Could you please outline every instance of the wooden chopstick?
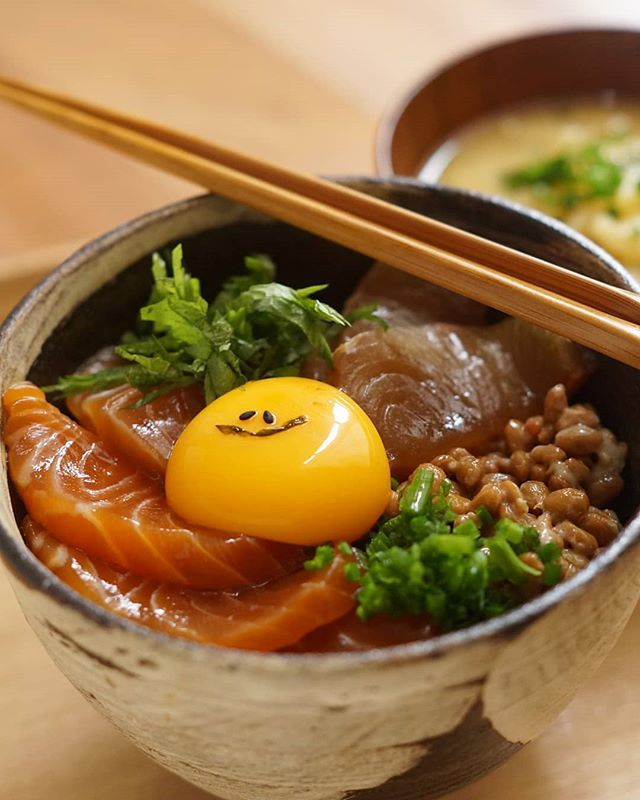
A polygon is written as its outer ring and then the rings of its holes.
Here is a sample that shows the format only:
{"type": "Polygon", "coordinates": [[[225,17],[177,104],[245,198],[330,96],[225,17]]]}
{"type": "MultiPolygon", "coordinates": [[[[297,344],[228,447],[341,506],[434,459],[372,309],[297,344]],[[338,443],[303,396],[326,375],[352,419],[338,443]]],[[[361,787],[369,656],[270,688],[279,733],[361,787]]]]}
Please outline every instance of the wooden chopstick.
{"type": "Polygon", "coordinates": [[[557,293],[593,308],[640,324],[640,296],[571,271],[525,253],[489,240],[439,221],[407,210],[346,187],[287,169],[143,119],[43,88],[7,78],[0,78],[0,97],[3,89],[13,89],[81,111],[214,161],[222,165],[356,215],[465,258],[479,260],[486,266],[557,293]]]}
{"type": "Polygon", "coordinates": [[[640,301],[636,295],[577,275],[572,272],[327,181],[289,171],[144,120],[7,79],[0,79],[0,97],[22,107],[144,161],[272,216],[380,260],[423,279],[560,334],[637,368],[640,364],[640,312],[640,301]]]}

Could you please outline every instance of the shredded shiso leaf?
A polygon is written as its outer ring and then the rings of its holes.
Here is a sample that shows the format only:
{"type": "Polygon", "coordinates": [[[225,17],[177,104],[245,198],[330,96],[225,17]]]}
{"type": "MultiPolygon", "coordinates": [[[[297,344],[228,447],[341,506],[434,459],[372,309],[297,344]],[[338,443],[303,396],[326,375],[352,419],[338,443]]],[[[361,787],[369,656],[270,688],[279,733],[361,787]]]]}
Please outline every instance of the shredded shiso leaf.
{"type": "MultiPolygon", "coordinates": [[[[173,389],[202,382],[207,403],[247,381],[268,377],[299,374],[302,361],[315,350],[331,365],[331,350],[327,339],[350,323],[342,314],[314,297],[326,284],[296,289],[274,282],[275,266],[266,255],[256,255],[245,258],[246,273],[229,278],[211,303],[202,297],[199,281],[184,270],[182,245],[178,245],[171,251],[171,272],[161,254],[155,253],[152,259],[153,286],[148,303],[140,311],[136,332],[127,333],[115,350],[125,364],[90,374],[75,374],[62,377],[53,385],[43,388],[58,398],[86,391],[98,391],[127,383],[140,390],[144,395],[135,406],[141,406],[173,389]]],[[[374,307],[364,307],[355,311],[355,319],[374,319],[374,307]]]]}

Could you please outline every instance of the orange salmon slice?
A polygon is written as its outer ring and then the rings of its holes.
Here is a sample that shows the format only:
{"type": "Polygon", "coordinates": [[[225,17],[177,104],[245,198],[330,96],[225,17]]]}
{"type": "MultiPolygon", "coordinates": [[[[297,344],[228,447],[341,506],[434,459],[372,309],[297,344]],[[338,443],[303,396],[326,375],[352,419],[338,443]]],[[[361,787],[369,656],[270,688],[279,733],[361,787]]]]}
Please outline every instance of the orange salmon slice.
{"type": "MultiPolygon", "coordinates": [[[[129,384],[117,387],[97,392],[85,392],[67,398],[67,407],[82,426],[97,434],[109,449],[119,453],[147,471],[164,474],[168,458],[175,443],[186,426],[205,406],[203,391],[199,384],[173,390],[138,408],[131,408],[143,395],[129,384]]],[[[78,372],[89,373],[110,368],[123,363],[114,353],[111,347],[97,352],[78,372]]]]}
{"type": "Polygon", "coordinates": [[[82,549],[92,557],[153,580],[209,589],[228,590],[264,582],[288,573],[302,562],[303,548],[189,525],[170,511],[165,498],[162,482],[136,468],[127,460],[110,452],[99,439],[48,403],[42,391],[28,382],[8,388],[3,397],[5,417],[3,435],[7,450],[10,477],[30,516],[64,544],[82,549]]]}
{"type": "Polygon", "coordinates": [[[317,627],[327,624],[348,613],[354,606],[353,587],[343,575],[344,559],[338,555],[327,568],[309,572],[302,570],[262,586],[232,594],[191,589],[142,579],[129,573],[117,571],[105,563],[91,558],[82,551],[59,542],[31,519],[27,518],[23,524],[23,534],[28,545],[41,562],[63,581],[83,597],[121,617],[169,635],[207,644],[261,651],[271,651],[290,645],[317,627]]]}

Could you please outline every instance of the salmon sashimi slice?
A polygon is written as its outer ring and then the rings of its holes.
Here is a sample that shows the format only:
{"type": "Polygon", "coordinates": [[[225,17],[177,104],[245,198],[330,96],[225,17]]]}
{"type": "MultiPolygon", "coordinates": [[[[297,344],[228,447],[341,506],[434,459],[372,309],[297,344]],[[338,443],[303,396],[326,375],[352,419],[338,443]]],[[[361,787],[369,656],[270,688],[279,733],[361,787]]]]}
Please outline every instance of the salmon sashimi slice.
{"type": "Polygon", "coordinates": [[[438,634],[426,616],[406,615],[396,617],[380,614],[363,621],[359,619],[354,611],[335,621],[311,632],[294,644],[286,648],[287,652],[310,653],[335,652],[355,652],[425,640],[438,634]]]}
{"type": "MultiPolygon", "coordinates": [[[[482,324],[486,322],[490,312],[486,306],[457,294],[428,283],[421,279],[378,262],[374,264],[361,280],[345,303],[344,313],[348,314],[365,305],[376,303],[376,315],[382,319],[391,327],[409,326],[434,322],[448,322],[460,324],[482,324]]],[[[344,333],[345,338],[349,338],[349,328],[344,333]]]]}
{"type": "MultiPolygon", "coordinates": [[[[141,392],[129,385],[125,385],[97,392],[85,392],[67,398],[67,407],[82,426],[96,433],[112,451],[122,454],[144,469],[153,472],[164,474],[168,458],[175,443],[186,426],[205,406],[204,397],[201,385],[194,385],[173,390],[138,408],[131,407],[142,398],[141,392]]],[[[89,373],[110,368],[122,363],[111,348],[105,348],[97,353],[79,369],[79,373],[89,373]]]]}
{"type": "Polygon", "coordinates": [[[264,585],[232,594],[191,589],[140,578],[129,573],[117,571],[104,562],[91,558],[81,550],[60,543],[28,517],[23,524],[23,534],[28,545],[41,562],[63,581],[82,596],[119,616],[166,634],[202,643],[262,651],[276,650],[290,645],[313,630],[345,615],[354,607],[353,586],[344,576],[345,559],[338,555],[326,569],[310,571],[302,570],[264,585]]]}
{"type": "Polygon", "coordinates": [[[525,418],[542,410],[544,396],[551,386],[562,382],[570,393],[581,385],[591,372],[591,354],[569,341],[519,320],[508,319],[490,326],[462,326],[443,323],[363,332],[343,343],[333,354],[334,368],[330,381],[348,393],[372,419],[385,445],[394,477],[404,479],[419,465],[456,446],[482,451],[511,418],[525,418]]]}
{"type": "Polygon", "coordinates": [[[266,581],[290,572],[304,558],[302,548],[189,525],[171,512],[165,498],[162,482],[131,465],[129,461],[111,453],[100,440],[47,402],[41,390],[28,382],[10,387],[3,396],[5,418],[3,436],[8,451],[9,474],[30,516],[64,544],[83,549],[91,556],[138,575],[159,581],[211,589],[234,589],[266,581]]]}

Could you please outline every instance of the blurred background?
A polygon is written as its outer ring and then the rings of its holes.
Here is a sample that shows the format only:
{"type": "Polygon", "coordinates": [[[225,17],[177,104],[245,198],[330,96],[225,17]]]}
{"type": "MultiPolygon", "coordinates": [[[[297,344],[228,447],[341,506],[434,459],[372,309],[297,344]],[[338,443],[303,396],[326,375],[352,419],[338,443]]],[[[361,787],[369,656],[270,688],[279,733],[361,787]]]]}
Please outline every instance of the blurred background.
{"type": "MultiPolygon", "coordinates": [[[[0,72],[142,115],[295,168],[318,173],[373,173],[373,139],[378,119],[416,80],[463,52],[504,37],[561,27],[606,25],[640,28],[639,0],[372,0],[0,0],[0,72]]],[[[83,242],[136,215],[200,191],[5,106],[0,106],[0,319],[35,280],[83,242]]],[[[0,569],[0,800],[166,800],[199,800],[205,796],[152,765],[104,722],[56,671],[23,621],[0,569]]],[[[640,622],[636,616],[611,658],[574,704],[542,738],[493,775],[455,795],[455,800],[482,800],[516,796],[522,800],[631,800],[639,796],[636,777],[626,769],[634,746],[640,745],[637,723],[640,704],[629,685],[629,656],[640,644],[640,622]]]]}
{"type": "MultiPolygon", "coordinates": [[[[463,51],[515,34],[570,25],[640,25],[640,4],[630,0],[454,0],[155,0],[0,0],[0,71],[144,115],[294,167],[320,173],[373,171],[373,138],[377,120],[417,79],[463,51]]],[[[0,174],[5,190],[0,195],[0,276],[18,275],[66,255],[75,245],[135,215],[199,190],[59,131],[16,110],[0,106],[0,174]]]]}

